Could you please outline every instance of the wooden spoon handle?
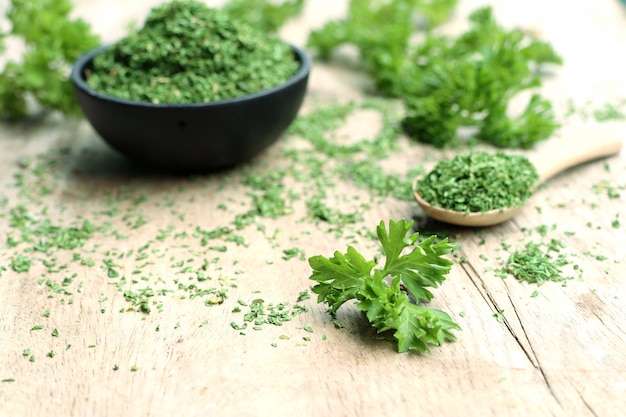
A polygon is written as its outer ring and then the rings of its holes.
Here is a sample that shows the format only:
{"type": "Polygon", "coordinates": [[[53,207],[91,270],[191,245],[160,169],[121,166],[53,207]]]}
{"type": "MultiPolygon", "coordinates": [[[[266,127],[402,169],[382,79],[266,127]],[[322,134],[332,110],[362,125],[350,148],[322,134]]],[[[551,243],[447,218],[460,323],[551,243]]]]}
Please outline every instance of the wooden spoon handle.
{"type": "Polygon", "coordinates": [[[609,156],[619,154],[626,139],[626,135],[619,135],[614,131],[595,126],[577,128],[569,137],[554,142],[539,150],[537,154],[528,157],[536,168],[542,182],[567,169],[582,163],[609,156]]]}

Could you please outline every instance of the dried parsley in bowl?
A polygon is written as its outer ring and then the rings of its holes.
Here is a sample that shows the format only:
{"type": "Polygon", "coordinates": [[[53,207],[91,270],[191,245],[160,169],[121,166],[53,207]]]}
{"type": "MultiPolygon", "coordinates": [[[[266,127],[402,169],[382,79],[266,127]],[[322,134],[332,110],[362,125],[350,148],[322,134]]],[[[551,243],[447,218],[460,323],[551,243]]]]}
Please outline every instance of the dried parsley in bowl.
{"type": "Polygon", "coordinates": [[[280,85],[293,76],[300,66],[290,45],[275,37],[270,36],[232,19],[222,11],[210,8],[197,1],[174,0],[152,9],[142,28],[122,39],[94,58],[93,67],[88,76],[88,84],[97,91],[123,99],[156,104],[178,104],[203,103],[249,95],[280,85]]]}
{"type": "Polygon", "coordinates": [[[433,170],[417,182],[416,190],[424,200],[434,206],[461,212],[483,212],[491,210],[520,206],[529,198],[539,179],[538,172],[531,162],[524,156],[514,156],[503,153],[475,152],[465,155],[458,155],[453,158],[439,161],[433,170]]]}

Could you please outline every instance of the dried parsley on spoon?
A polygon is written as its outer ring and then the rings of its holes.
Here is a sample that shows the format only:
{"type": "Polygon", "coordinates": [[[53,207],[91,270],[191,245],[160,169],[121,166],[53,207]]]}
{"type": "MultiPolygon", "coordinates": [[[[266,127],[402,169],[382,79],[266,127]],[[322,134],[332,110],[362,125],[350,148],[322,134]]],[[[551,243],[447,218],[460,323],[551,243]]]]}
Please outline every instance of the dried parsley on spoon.
{"type": "Polygon", "coordinates": [[[504,153],[473,152],[466,155],[458,155],[453,158],[439,161],[433,170],[417,182],[417,189],[422,199],[434,206],[465,213],[481,212],[512,207],[521,206],[532,194],[534,188],[539,180],[539,175],[534,165],[524,156],[508,155],[504,153]]]}

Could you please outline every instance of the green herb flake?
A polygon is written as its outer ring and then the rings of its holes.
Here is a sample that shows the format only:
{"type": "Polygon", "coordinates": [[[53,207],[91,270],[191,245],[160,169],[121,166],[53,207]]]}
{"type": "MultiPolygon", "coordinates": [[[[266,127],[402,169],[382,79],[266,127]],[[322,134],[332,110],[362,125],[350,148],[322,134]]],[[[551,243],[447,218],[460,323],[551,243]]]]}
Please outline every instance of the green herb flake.
{"type": "Polygon", "coordinates": [[[238,331],[245,330],[247,327],[247,323],[242,323],[244,324],[240,325],[239,324],[235,322],[231,322],[230,324],[233,329],[238,331]]]}
{"type": "Polygon", "coordinates": [[[602,122],[618,120],[626,120],[626,113],[623,108],[621,109],[619,108],[619,104],[609,103],[605,103],[602,107],[598,108],[593,111],[593,116],[597,122],[602,122]]]}
{"type": "Polygon", "coordinates": [[[301,253],[301,249],[294,247],[295,248],[287,249],[283,250],[283,257],[281,257],[285,260],[288,260],[295,257],[299,254],[301,253]]]}
{"type": "Polygon", "coordinates": [[[617,185],[613,184],[607,180],[602,180],[597,183],[593,184],[592,189],[595,194],[600,194],[604,193],[610,199],[620,199],[621,195],[620,191],[626,190],[626,186],[622,185],[617,185]]]}
{"type": "Polygon", "coordinates": [[[310,294],[307,290],[300,292],[298,298],[297,297],[297,302],[301,302],[310,299],[310,294]]]}
{"type": "Polygon", "coordinates": [[[528,242],[523,249],[517,250],[510,256],[507,262],[505,270],[519,280],[530,283],[541,284],[547,281],[561,282],[567,279],[562,273],[561,267],[569,263],[563,254],[557,252],[560,245],[555,242],[548,245],[534,242],[528,242]]]}
{"type": "Polygon", "coordinates": [[[503,323],[504,321],[504,310],[500,310],[498,311],[493,313],[493,317],[497,318],[496,319],[499,323],[503,323]]]}
{"type": "Polygon", "coordinates": [[[214,251],[221,252],[227,252],[228,248],[225,246],[212,246],[208,248],[214,251]]]}
{"type": "Polygon", "coordinates": [[[589,251],[585,251],[584,254],[595,259],[599,261],[604,261],[608,259],[608,257],[604,255],[595,254],[589,251]]]}
{"type": "Polygon", "coordinates": [[[18,255],[11,259],[11,268],[16,272],[20,273],[29,271],[31,267],[32,263],[32,259],[24,255],[18,255]]]}

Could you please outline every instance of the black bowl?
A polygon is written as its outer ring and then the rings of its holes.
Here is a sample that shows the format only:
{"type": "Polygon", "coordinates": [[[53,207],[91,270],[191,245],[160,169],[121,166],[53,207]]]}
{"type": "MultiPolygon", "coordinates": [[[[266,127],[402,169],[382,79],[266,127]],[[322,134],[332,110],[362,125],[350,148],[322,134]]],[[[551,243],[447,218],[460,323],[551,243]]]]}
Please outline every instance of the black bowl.
{"type": "Polygon", "coordinates": [[[301,66],[296,74],[282,85],[257,93],[237,98],[197,104],[155,104],[125,100],[94,91],[86,82],[85,71],[91,68],[93,57],[104,51],[108,45],[90,51],[78,59],[72,67],[71,79],[78,102],[85,116],[99,135],[112,147],[127,157],[139,163],[162,170],[191,172],[196,171],[209,171],[231,167],[250,160],[279,139],[296,117],[305,96],[311,64],[305,52],[292,45],[292,49],[301,66]]]}

